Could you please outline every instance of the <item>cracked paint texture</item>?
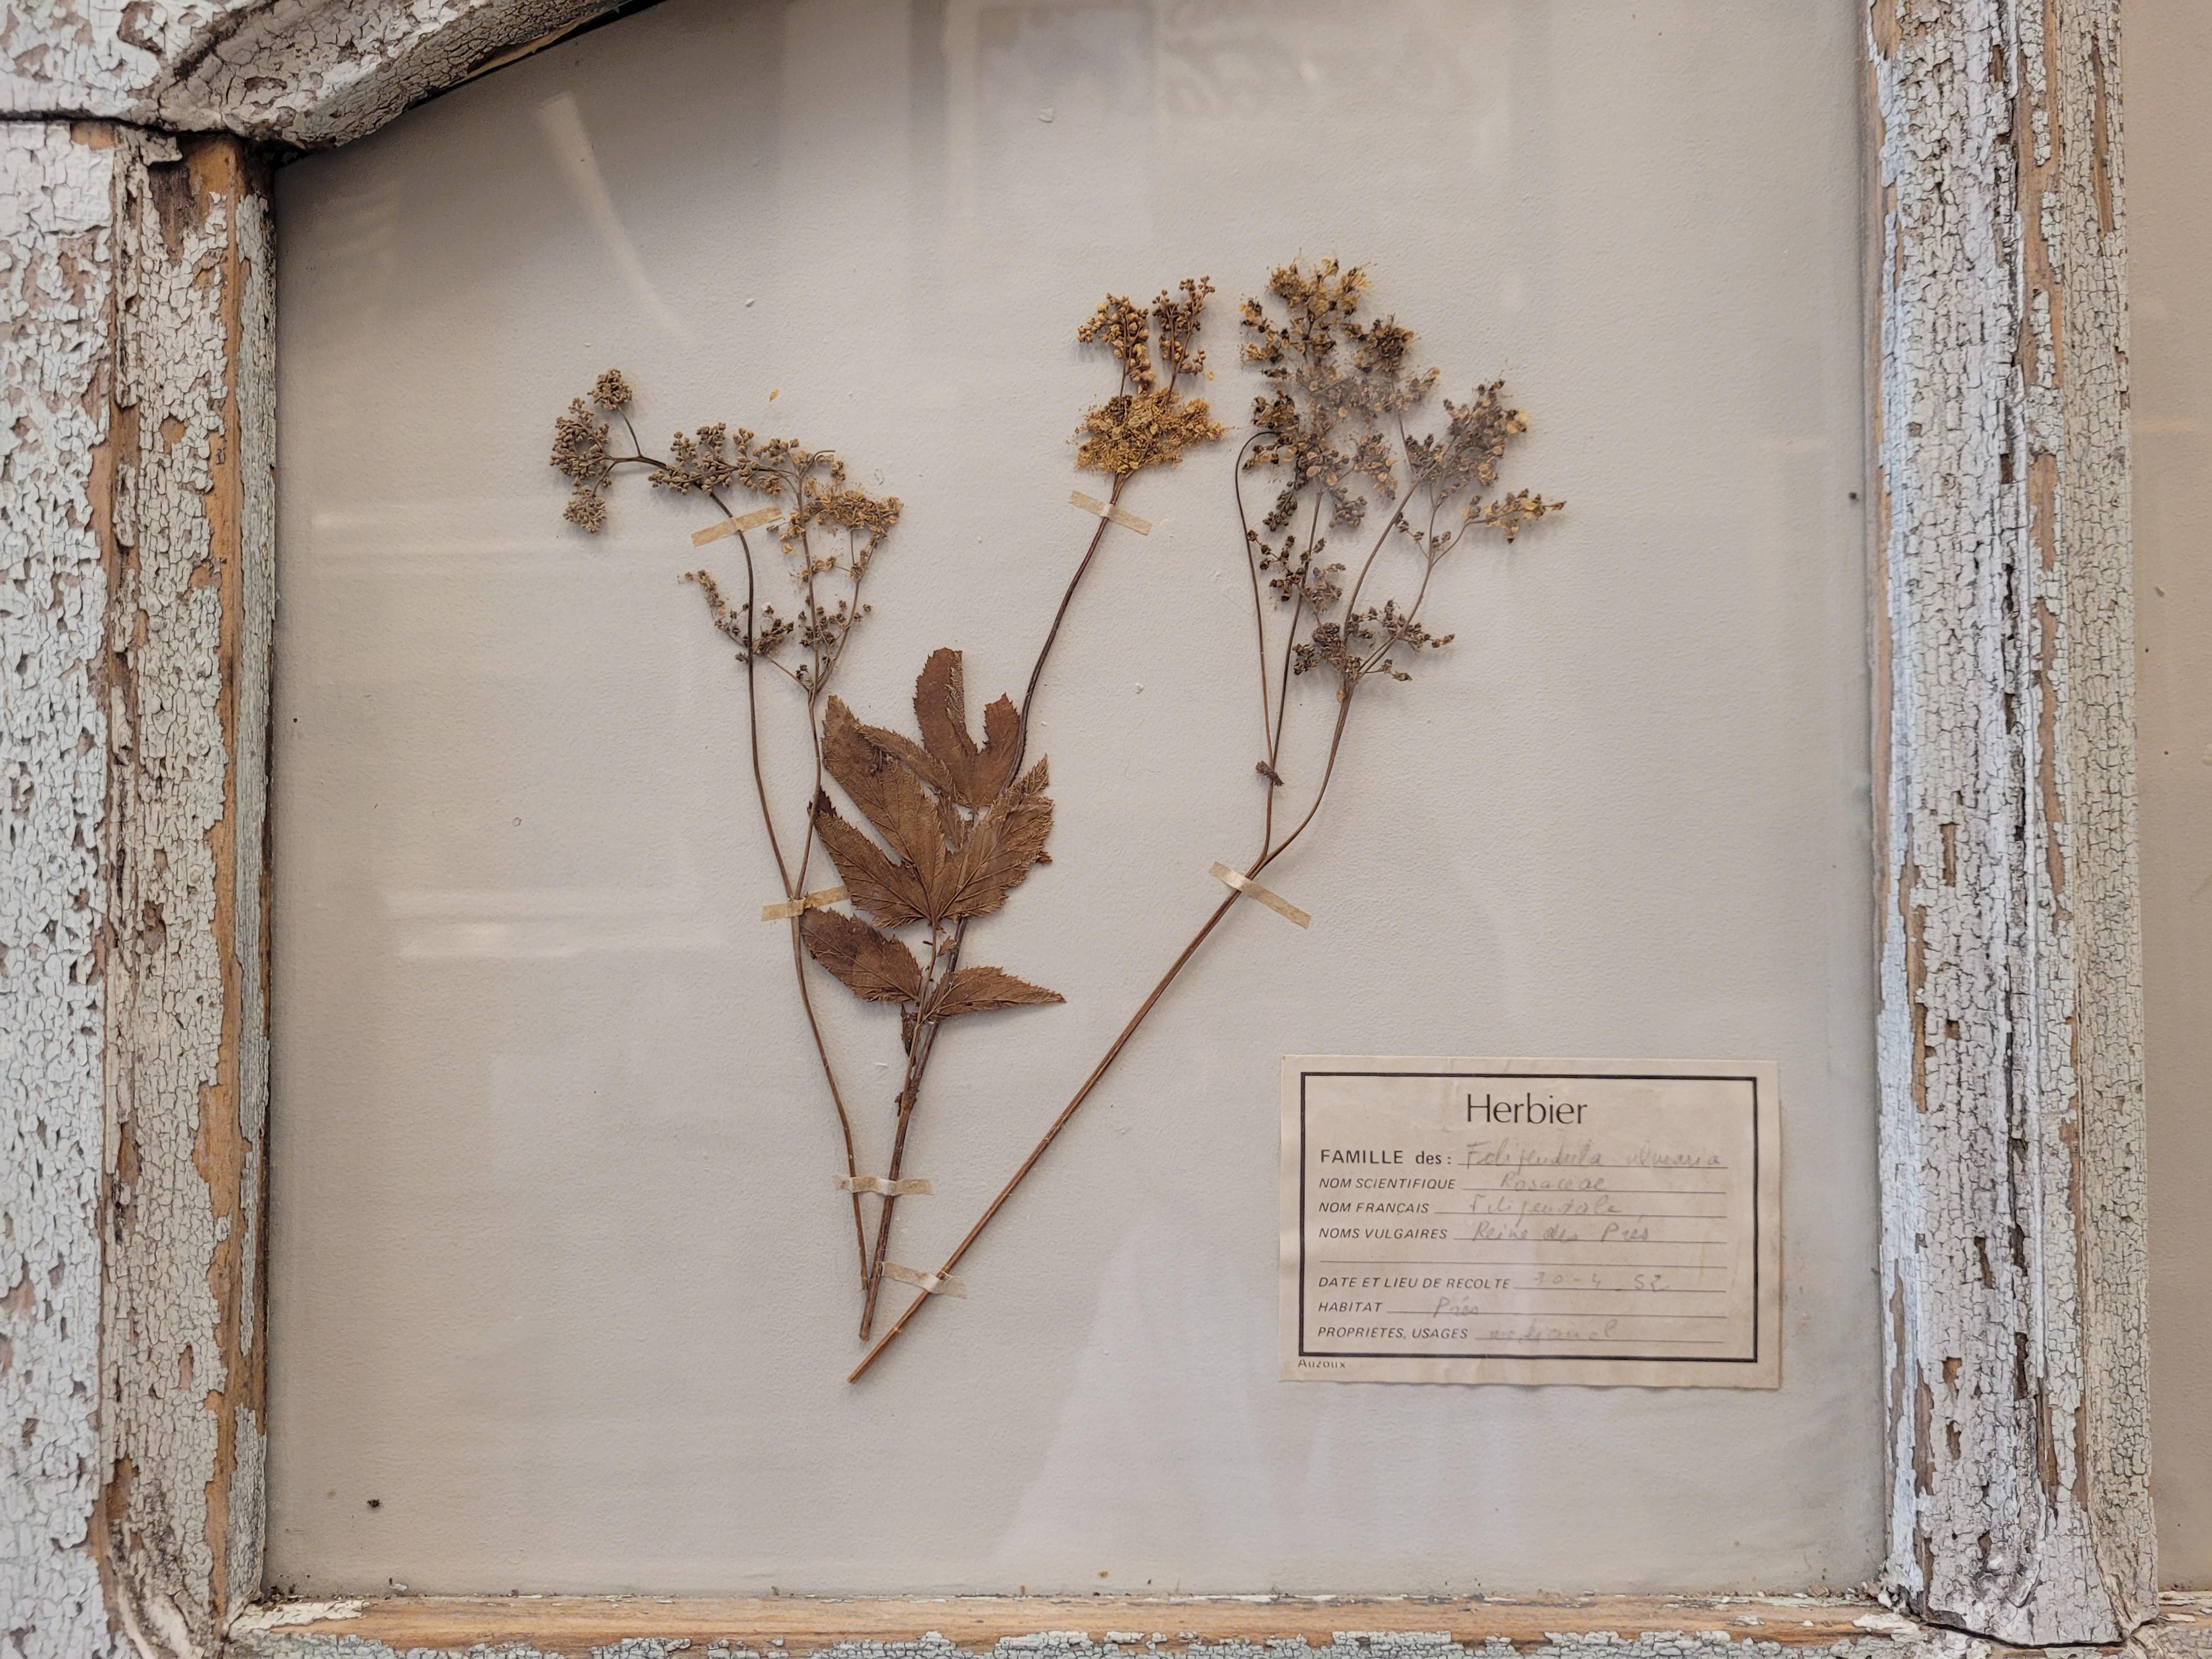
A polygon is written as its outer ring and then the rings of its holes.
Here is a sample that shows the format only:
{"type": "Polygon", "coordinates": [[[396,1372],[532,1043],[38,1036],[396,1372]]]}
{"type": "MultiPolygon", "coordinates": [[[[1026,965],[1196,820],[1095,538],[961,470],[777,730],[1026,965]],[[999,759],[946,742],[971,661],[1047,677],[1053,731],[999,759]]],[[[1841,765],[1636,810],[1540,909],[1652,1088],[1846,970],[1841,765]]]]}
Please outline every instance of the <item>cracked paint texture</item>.
{"type": "Polygon", "coordinates": [[[261,1526],[260,1173],[266,1078],[261,897],[268,646],[271,613],[272,302],[264,186],[234,139],[172,140],[98,124],[5,124],[5,433],[0,440],[0,656],[5,838],[0,858],[0,1054],[8,1084],[0,1208],[0,1396],[21,1432],[3,1438],[0,1650],[10,1659],[210,1652],[222,1619],[258,1588],[261,1526]]]}
{"type": "Polygon", "coordinates": [[[42,5],[10,5],[0,21],[0,105],[11,113],[95,116],[177,131],[225,131],[313,148],[340,143],[374,130],[412,104],[462,81],[507,52],[609,9],[614,0],[49,0],[42,5]]]}
{"type": "Polygon", "coordinates": [[[1889,678],[1881,1031],[1886,1332],[1893,1416],[1889,1577],[1929,1614],[2015,1643],[2114,1642],[2151,1613],[2155,1585],[2148,1480],[2139,924],[2135,872],[2132,636],[2115,3],[2111,0],[1875,0],[1869,10],[1881,191],[1881,653],[1889,678]]]}
{"type": "Polygon", "coordinates": [[[111,896],[106,1093],[115,1163],[104,1217],[107,1267],[106,1510],[126,1604],[153,1627],[177,1620],[200,1643],[258,1587],[264,1365],[257,1345],[266,1054],[260,890],[269,646],[272,611],[273,315],[265,186],[235,141],[200,139],[131,178],[118,203],[118,312],[113,522],[108,614],[111,896]]]}
{"type": "Polygon", "coordinates": [[[105,1601],[92,1540],[100,1482],[96,1413],[101,1294],[95,1224],[103,1159],[100,1050],[105,1006],[101,973],[106,755],[101,647],[106,586],[93,501],[108,427],[109,317],[112,301],[111,198],[119,157],[115,148],[83,143],[58,125],[0,123],[0,1651],[12,1659],[82,1659],[105,1651],[105,1601]]]}

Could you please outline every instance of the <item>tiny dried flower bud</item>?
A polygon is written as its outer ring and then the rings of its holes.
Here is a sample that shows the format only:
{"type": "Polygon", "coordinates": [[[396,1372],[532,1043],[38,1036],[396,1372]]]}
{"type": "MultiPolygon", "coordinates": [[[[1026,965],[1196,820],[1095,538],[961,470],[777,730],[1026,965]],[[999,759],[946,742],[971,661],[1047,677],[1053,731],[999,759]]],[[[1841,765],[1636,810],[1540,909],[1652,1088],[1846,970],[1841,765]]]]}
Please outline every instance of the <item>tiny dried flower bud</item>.
{"type": "Polygon", "coordinates": [[[625,408],[632,401],[633,392],[621,370],[611,368],[601,374],[594,384],[591,395],[591,400],[601,409],[611,412],[625,408]]]}
{"type": "Polygon", "coordinates": [[[563,510],[563,520],[596,535],[604,528],[607,516],[604,499],[589,483],[577,483],[563,510]]]}

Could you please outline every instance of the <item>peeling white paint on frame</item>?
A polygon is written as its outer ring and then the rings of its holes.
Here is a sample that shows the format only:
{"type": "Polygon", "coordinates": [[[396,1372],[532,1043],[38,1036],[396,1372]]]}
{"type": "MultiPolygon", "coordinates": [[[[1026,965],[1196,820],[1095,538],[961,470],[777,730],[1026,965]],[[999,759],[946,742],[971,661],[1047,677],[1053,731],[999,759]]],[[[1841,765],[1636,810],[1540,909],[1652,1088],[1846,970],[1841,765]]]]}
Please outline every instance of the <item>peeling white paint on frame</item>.
{"type": "Polygon", "coordinates": [[[1892,1421],[1890,1578],[1929,1613],[2015,1642],[2116,1641],[2150,1613],[2155,1592],[2143,1370],[2143,1194],[2139,928],[2134,867],[2133,685],[2115,7],[2100,0],[1879,0],[1869,9],[1881,201],[1879,655],[1887,670],[1883,939],[1881,957],[1884,1279],[1892,1421]]]}
{"type": "Polygon", "coordinates": [[[269,499],[273,458],[273,311],[265,189],[239,144],[195,139],[178,160],[132,173],[118,212],[118,317],[108,641],[110,733],[107,1115],[113,1159],[106,1213],[108,1395],[103,1435],[107,1522],[119,1539],[167,1536],[156,1548],[116,1547],[113,1565],[136,1607],[232,1609],[252,1599],[260,1579],[261,1357],[258,1350],[262,1144],[267,1079],[260,892],[269,647],[274,581],[269,499]]]}
{"type": "Polygon", "coordinates": [[[58,0],[52,4],[11,7],[0,35],[0,103],[11,114],[105,119],[172,131],[222,131],[305,148],[336,146],[377,129],[412,105],[495,65],[511,52],[557,36],[613,9],[618,0],[58,0]]]}
{"type": "Polygon", "coordinates": [[[0,132],[0,1420],[15,1427],[0,1444],[0,1604],[27,1656],[99,1653],[106,1602],[90,1542],[100,1488],[96,1413],[102,1302],[96,1221],[105,1158],[101,1108],[103,998],[100,930],[107,908],[104,868],[106,750],[101,665],[106,583],[92,506],[108,429],[108,330],[112,302],[112,193],[121,152],[78,142],[60,125],[8,123],[0,132]]]}
{"type": "Polygon", "coordinates": [[[273,290],[264,186],[238,143],[27,122],[6,127],[11,204],[67,210],[10,237],[9,385],[16,441],[6,461],[9,835],[0,902],[0,991],[10,1043],[9,1183],[0,1206],[3,1395],[23,1430],[8,1501],[29,1497],[6,1563],[12,1639],[26,1654],[198,1651],[259,1587],[262,1431],[257,1308],[265,1080],[261,860],[271,560],[273,290]]]}

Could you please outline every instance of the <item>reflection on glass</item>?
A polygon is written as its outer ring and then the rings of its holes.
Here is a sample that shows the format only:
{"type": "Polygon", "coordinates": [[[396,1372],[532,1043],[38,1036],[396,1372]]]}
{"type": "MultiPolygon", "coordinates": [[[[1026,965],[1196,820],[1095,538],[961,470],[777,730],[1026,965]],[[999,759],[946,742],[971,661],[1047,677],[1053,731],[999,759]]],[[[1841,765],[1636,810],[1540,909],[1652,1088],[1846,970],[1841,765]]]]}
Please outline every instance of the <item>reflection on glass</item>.
{"type": "MultiPolygon", "coordinates": [[[[1780,1587],[1858,1582],[1879,1554],[1878,1408],[1869,1015],[1855,24],[1850,8],[1732,0],[1166,0],[1127,4],[672,0],[425,105],[366,143],[296,161],[281,175],[282,556],[275,819],[271,1574],[308,1592],[415,1589],[1464,1590],[1480,1585],[1780,1587]],[[1454,646],[1376,726],[1312,865],[1280,872],[1316,919],[1309,935],[1249,908],[963,1272],[973,1294],[866,1388],[848,1389],[850,1237],[793,995],[752,809],[738,669],[681,574],[725,558],[672,503],[641,501],[598,541],[568,532],[544,451],[550,413],[611,363],[651,390],[641,431],[705,419],[833,442],[906,503],[902,545],[872,576],[889,627],[855,641],[854,706],[902,708],[924,647],[957,644],[979,687],[1024,672],[1091,521],[1070,507],[1075,418],[1099,389],[1073,334],[1099,300],[1206,272],[1233,305],[1289,256],[1364,259],[1460,394],[1497,374],[1534,417],[1527,476],[1573,506],[1542,551],[1456,574],[1454,646]],[[1772,1397],[1273,1382],[1277,1058],[1326,1052],[1758,1056],[1782,1067],[1790,1371],[1772,1397]]],[[[1129,964],[1160,962],[1219,896],[1206,869],[1246,840],[1255,783],[1248,684],[1249,606],[1224,446],[1152,481],[1152,534],[1110,549],[1039,705],[1057,805],[1055,860],[995,941],[1069,1000],[936,1061],[947,1102],[910,1154],[915,1256],[949,1246],[1127,1012],[1129,964]]],[[[1234,422],[1259,388],[1218,324],[1208,397],[1234,422]]],[[[876,1053],[864,1008],[836,1008],[848,1048],[876,1053]]]]}

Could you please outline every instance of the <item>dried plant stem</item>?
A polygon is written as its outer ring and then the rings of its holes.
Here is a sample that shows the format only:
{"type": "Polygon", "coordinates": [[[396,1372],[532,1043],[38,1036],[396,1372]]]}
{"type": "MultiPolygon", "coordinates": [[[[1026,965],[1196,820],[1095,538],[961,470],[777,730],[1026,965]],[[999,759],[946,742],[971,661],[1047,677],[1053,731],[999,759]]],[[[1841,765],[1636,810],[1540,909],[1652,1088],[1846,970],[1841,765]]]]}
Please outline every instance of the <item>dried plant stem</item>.
{"type": "MultiPolygon", "coordinates": [[[[761,744],[755,641],[758,574],[749,534],[737,532],[746,573],[744,653],[749,758],[763,824],[787,899],[796,899],[803,895],[813,842],[811,815],[796,870],[788,863],[777,832],[765,778],[761,744]]],[[[810,992],[799,916],[789,923],[794,981],[837,1121],[849,1176],[859,1175],[856,1146],[850,1117],[810,992]]],[[[860,1194],[850,1194],[860,1282],[865,1294],[870,1287],[867,1240],[860,1194]]],[[[667,468],[668,461],[646,453],[627,414],[619,415],[632,442],[632,454],[615,459],[614,465],[667,468]]],[[[819,720],[816,714],[818,692],[808,697],[807,713],[816,762],[815,793],[819,791],[821,773],[819,720]]],[[[725,519],[736,516],[718,492],[709,489],[702,493],[725,519]]]]}
{"type": "MultiPolygon", "coordinates": [[[[887,1179],[895,1184],[901,1176],[910,1121],[939,1026],[932,1024],[917,1027],[909,1051],[906,1075],[899,1095],[893,1145],[887,1168],[887,1179]]],[[[884,1265],[887,1259],[891,1218],[896,1199],[896,1192],[881,1194],[881,1205],[872,1257],[864,1261],[864,1304],[859,1328],[860,1340],[868,1340],[882,1283],[884,1265]]],[[[957,945],[954,955],[945,957],[948,973],[957,957],[957,945]]],[[[933,970],[942,954],[933,950],[933,970]]],[[[964,929],[964,920],[956,925],[956,929],[964,929]]]]}
{"type": "MultiPolygon", "coordinates": [[[[1258,663],[1263,746],[1267,749],[1268,764],[1272,769],[1277,728],[1273,720],[1270,690],[1271,666],[1267,654],[1265,611],[1257,558],[1252,550],[1254,538],[1243,498],[1241,478],[1250,452],[1262,434],[1255,433],[1239,449],[1232,471],[1232,484],[1239,520],[1240,535],[1245,548],[1254,605],[1255,644],[1258,663]]],[[[1275,780],[1269,778],[1271,796],[1275,780]]]]}
{"type": "MultiPolygon", "coordinates": [[[[1263,809],[1262,851],[1272,846],[1276,791],[1285,786],[1279,770],[1286,714],[1293,643],[1304,613],[1304,588],[1296,591],[1279,661],[1271,663],[1267,648],[1267,631],[1260,570],[1241,481],[1246,457],[1262,434],[1255,434],[1240,450],[1232,475],[1232,488],[1248,562],[1253,597],[1264,751],[1261,774],[1267,787],[1263,809]]],[[[1316,496],[1309,521],[1307,544],[1310,552],[1317,546],[1321,501],[1316,496]]],[[[1367,559],[1370,565],[1389,532],[1388,526],[1367,559]]]]}
{"type": "MultiPolygon", "coordinates": [[[[864,1305],[860,1325],[860,1339],[866,1340],[870,1334],[888,1254],[890,1218],[896,1198],[895,1192],[883,1194],[872,1257],[867,1264],[864,1305]]],[[[889,1164],[889,1180],[895,1183],[899,1178],[910,1121],[919,1091],[920,1070],[910,1055],[906,1079],[899,1097],[893,1147],[889,1164]]]]}
{"type": "MultiPolygon", "coordinates": [[[[794,978],[812,1039],[837,1115],[849,1176],[860,1174],[856,1150],[850,1121],[829,1054],[826,1041],[813,1006],[807,979],[799,918],[793,918],[790,925],[794,978]]],[[[872,1295],[866,1237],[860,1193],[850,1194],[862,1291],[872,1295]]]]}
{"type": "MultiPolygon", "coordinates": [[[[861,590],[868,562],[899,518],[901,503],[847,487],[845,466],[831,451],[811,450],[787,438],[760,441],[742,428],[734,437],[722,422],[675,434],[665,457],[647,452],[628,410],[635,393],[619,369],[608,369],[555,421],[550,462],[573,485],[562,518],[589,533],[599,533],[607,525],[606,491],[618,472],[643,469],[653,488],[700,495],[737,535],[745,568],[743,607],[732,610],[705,572],[690,574],[706,591],[714,626],[738,643],[745,678],[747,750],[762,823],[787,901],[803,901],[817,840],[814,810],[825,779],[824,695],[854,625],[867,613],[861,590]],[[793,858],[780,834],[763,761],[758,670],[764,660],[799,687],[814,765],[805,793],[805,819],[793,858]],[[777,504],[767,517],[787,519],[780,538],[786,559],[795,557],[802,599],[795,617],[781,617],[760,602],[758,561],[744,521],[737,522],[723,491],[734,484],[777,504]],[[811,530],[845,531],[843,554],[818,558],[811,530]],[[849,578],[849,591],[832,611],[823,605],[823,576],[836,570],[849,578]],[[795,666],[777,659],[778,651],[796,638],[805,659],[795,666]],[[629,451],[617,453],[609,441],[617,422],[629,451]]],[[[844,1145],[847,1175],[858,1177],[860,1168],[854,1128],[810,986],[808,911],[796,905],[788,927],[794,981],[844,1145]]],[[[865,1297],[870,1286],[868,1237],[860,1193],[852,1192],[856,1269],[865,1297]]]]}
{"type": "MultiPolygon", "coordinates": [[[[1237,903],[1239,895],[1232,891],[1206,918],[1129,1019],[1067,1103],[937,1272],[940,1277],[951,1273],[1099,1084],[1173,982],[1237,903]]],[[[1340,702],[1321,783],[1307,814],[1279,845],[1265,850],[1245,873],[1254,878],[1286,851],[1312,822],[1326,794],[1341,744],[1351,708],[1350,697],[1340,702]]],[[[848,1376],[848,1383],[859,1381],[934,1295],[926,1292],[918,1295],[848,1376]]]]}
{"type": "MultiPolygon", "coordinates": [[[[746,573],[744,613],[747,648],[744,653],[750,763],[764,831],[787,900],[801,896],[812,849],[811,817],[796,872],[787,863],[775,826],[766,784],[760,739],[756,653],[750,647],[754,635],[757,595],[756,562],[748,534],[738,532],[746,573]]],[[[788,925],[794,981],[837,1120],[849,1176],[858,1176],[857,1151],[851,1122],[811,994],[798,916],[788,925]]],[[[869,1285],[867,1241],[860,1193],[850,1194],[860,1284],[865,1293],[869,1285]]],[[[817,767],[815,790],[819,791],[820,739],[812,700],[807,705],[817,767]]],[[[725,518],[735,516],[717,494],[709,491],[707,496],[725,518]]]]}
{"type": "MultiPolygon", "coordinates": [[[[1020,708],[1021,720],[1014,766],[1018,773],[1025,757],[1031,708],[1049,658],[1078,590],[1097,556],[1110,521],[1101,515],[1085,551],[1066,586],[1032,668],[1020,708]]],[[[1108,499],[1109,507],[1118,504],[1127,481],[1127,475],[1115,476],[1108,499]]]]}
{"type": "MultiPolygon", "coordinates": [[[[1293,645],[1304,610],[1304,595],[1302,587],[1296,596],[1285,634],[1275,693],[1274,723],[1267,742],[1267,761],[1268,785],[1263,812],[1262,848],[1272,845],[1277,790],[1282,786],[1279,773],[1283,736],[1286,718],[1293,645]]],[[[1320,502],[1316,496],[1309,526],[1308,547],[1310,551],[1317,544],[1320,502]]]]}
{"type": "MultiPolygon", "coordinates": [[[[1257,768],[1267,785],[1260,852],[1245,873],[1255,878],[1301,838],[1328,798],[1358,685],[1376,672],[1399,682],[1413,678],[1393,652],[1413,658],[1450,642],[1419,621],[1435,568],[1474,526],[1500,532],[1509,544],[1524,526],[1562,507],[1522,489],[1486,499],[1509,441],[1527,428],[1525,417],[1500,401],[1501,381],[1490,382],[1462,406],[1445,399],[1443,430],[1416,441],[1407,434],[1402,416],[1428,396],[1437,373],[1411,371],[1406,356],[1413,335],[1390,319],[1355,322],[1365,275],[1328,259],[1310,274],[1293,263],[1273,272],[1268,290],[1291,313],[1288,323],[1273,321],[1261,301],[1246,301],[1240,316],[1249,337],[1243,353],[1277,389],[1255,401],[1255,434],[1240,451],[1233,476],[1254,599],[1264,755],[1257,768]],[[1320,667],[1337,678],[1336,714],[1319,781],[1304,817],[1278,842],[1274,828],[1291,676],[1320,667]],[[1384,523],[1344,596],[1332,579],[1346,567],[1319,564],[1322,500],[1332,502],[1331,526],[1352,529],[1378,503],[1388,507],[1384,523]],[[1358,603],[1382,550],[1395,533],[1406,535],[1425,562],[1418,590],[1402,611],[1392,597],[1363,612],[1358,603]],[[1287,470],[1287,481],[1263,524],[1283,539],[1270,546],[1251,531],[1243,497],[1242,473],[1255,463],[1287,470]],[[1279,662],[1270,655],[1261,570],[1279,570],[1269,583],[1289,606],[1279,662]],[[1440,535],[1437,520],[1455,500],[1462,505],[1462,524],[1440,535]],[[1410,508],[1426,493],[1426,522],[1417,531],[1410,508]],[[1303,507],[1306,523],[1304,546],[1291,531],[1303,507]],[[1396,427],[1397,456],[1387,453],[1386,426],[1396,427]]],[[[1179,953],[1053,1122],[939,1269],[941,1276],[957,1267],[1095,1089],[1170,986],[1235,905],[1236,893],[1220,902],[1179,953]]],[[[924,1291],[864,1356],[848,1379],[857,1382],[933,1297],[924,1291]]],[[[1117,323],[1112,301],[1097,326],[1117,323]]],[[[1125,305],[1117,325],[1128,331],[1125,305]]]]}
{"type": "MultiPolygon", "coordinates": [[[[1029,677],[1020,709],[1013,772],[1018,775],[1025,760],[1031,712],[1049,657],[1079,587],[1099,551],[1110,520],[1101,515],[1079,563],[1067,583],[1029,677]]],[[[885,1178],[894,1182],[900,1179],[910,1117],[917,1103],[938,1028],[932,1024],[918,1032],[906,1084],[901,1093],[894,1144],[885,1178]]],[[[872,1257],[863,1252],[864,1304],[859,1328],[860,1340],[868,1341],[881,1289],[883,1264],[887,1258],[889,1237],[896,1194],[883,1194],[872,1257]]],[[[957,969],[967,926],[964,919],[956,923],[947,957],[948,971],[957,969]]],[[[1115,475],[1108,499],[1109,506],[1119,503],[1128,475],[1115,475]]]]}
{"type": "MultiPolygon", "coordinates": [[[[1237,896],[1233,893],[1218,905],[1149,994],[1070,1101],[938,1271],[941,1275],[951,1273],[1084,1103],[1178,974],[1231,909],[1237,896]]],[[[848,1375],[848,1382],[858,1382],[933,1296],[925,1293],[917,1296],[848,1375]]]]}

